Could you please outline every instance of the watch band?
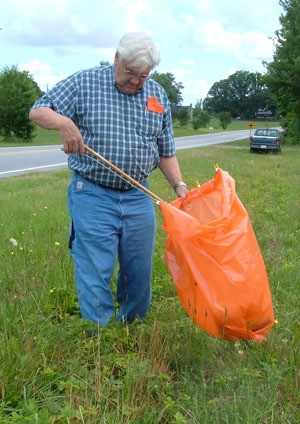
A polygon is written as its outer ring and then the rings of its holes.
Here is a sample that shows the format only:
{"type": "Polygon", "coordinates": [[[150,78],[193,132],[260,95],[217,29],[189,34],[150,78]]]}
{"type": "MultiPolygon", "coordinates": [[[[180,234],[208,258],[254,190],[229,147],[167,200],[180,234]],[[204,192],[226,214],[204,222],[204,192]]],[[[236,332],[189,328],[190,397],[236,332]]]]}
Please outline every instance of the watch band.
{"type": "Polygon", "coordinates": [[[182,181],[181,181],[177,183],[173,186],[174,191],[176,191],[177,187],[182,186],[187,187],[185,183],[182,181]]]}

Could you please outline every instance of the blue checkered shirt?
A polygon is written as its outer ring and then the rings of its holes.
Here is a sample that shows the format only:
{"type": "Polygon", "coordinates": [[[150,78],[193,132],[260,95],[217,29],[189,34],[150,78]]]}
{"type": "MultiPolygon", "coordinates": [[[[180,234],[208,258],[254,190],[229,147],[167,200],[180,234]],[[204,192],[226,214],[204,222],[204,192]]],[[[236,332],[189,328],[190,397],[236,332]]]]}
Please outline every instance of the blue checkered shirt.
{"type": "MultiPolygon", "coordinates": [[[[49,107],[59,113],[72,119],[79,129],[81,133],[85,144],[100,154],[138,182],[143,182],[158,165],[160,156],[170,157],[175,155],[175,147],[169,101],[163,88],[156,82],[150,79],[145,82],[143,88],[133,95],[126,95],[116,87],[114,75],[114,64],[78,72],[59,83],[36,102],[32,108],[49,107]],[[159,104],[164,105],[164,113],[149,111],[146,106],[148,97],[156,97],[159,104]]],[[[88,152],[83,157],[78,153],[69,155],[68,160],[69,167],[91,181],[112,188],[123,190],[130,188],[131,184],[117,175],[97,160],[88,152]]]]}

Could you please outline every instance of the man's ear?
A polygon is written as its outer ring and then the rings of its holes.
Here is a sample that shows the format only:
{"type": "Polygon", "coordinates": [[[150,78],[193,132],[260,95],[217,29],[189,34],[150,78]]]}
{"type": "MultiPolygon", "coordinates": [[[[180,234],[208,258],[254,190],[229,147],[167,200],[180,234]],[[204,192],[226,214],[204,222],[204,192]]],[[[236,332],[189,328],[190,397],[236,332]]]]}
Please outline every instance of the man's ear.
{"type": "Polygon", "coordinates": [[[116,51],[114,59],[114,64],[117,64],[119,61],[118,53],[116,51]]]}

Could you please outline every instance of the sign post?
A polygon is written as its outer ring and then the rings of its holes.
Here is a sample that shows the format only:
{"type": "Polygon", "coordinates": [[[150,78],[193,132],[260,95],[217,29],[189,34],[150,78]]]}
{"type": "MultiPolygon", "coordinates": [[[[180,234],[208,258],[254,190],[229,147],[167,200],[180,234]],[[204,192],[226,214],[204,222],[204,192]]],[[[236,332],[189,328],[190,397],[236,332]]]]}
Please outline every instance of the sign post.
{"type": "Polygon", "coordinates": [[[250,137],[251,135],[252,128],[253,130],[255,127],[255,123],[251,122],[248,123],[248,128],[250,131],[250,137]]]}

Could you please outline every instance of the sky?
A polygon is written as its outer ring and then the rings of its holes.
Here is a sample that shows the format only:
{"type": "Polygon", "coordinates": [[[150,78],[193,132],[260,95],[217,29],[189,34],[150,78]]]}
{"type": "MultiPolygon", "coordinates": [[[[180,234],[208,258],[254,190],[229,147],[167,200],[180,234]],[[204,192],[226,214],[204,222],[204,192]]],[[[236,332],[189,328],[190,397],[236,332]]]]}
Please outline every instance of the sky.
{"type": "Polygon", "coordinates": [[[194,104],[199,100],[203,100],[214,83],[220,81],[239,70],[266,73],[263,61],[271,62],[274,54],[274,40],[275,31],[281,28],[279,18],[283,11],[277,0],[105,0],[1,0],[0,27],[0,69],[16,65],[20,71],[27,70],[43,91],[68,76],[80,70],[98,66],[102,60],[113,63],[115,50],[119,40],[125,33],[133,31],[144,31],[150,34],[160,49],[161,61],[156,70],[161,73],[170,71],[175,77],[175,81],[183,84],[182,95],[184,105],[194,104]]]}

